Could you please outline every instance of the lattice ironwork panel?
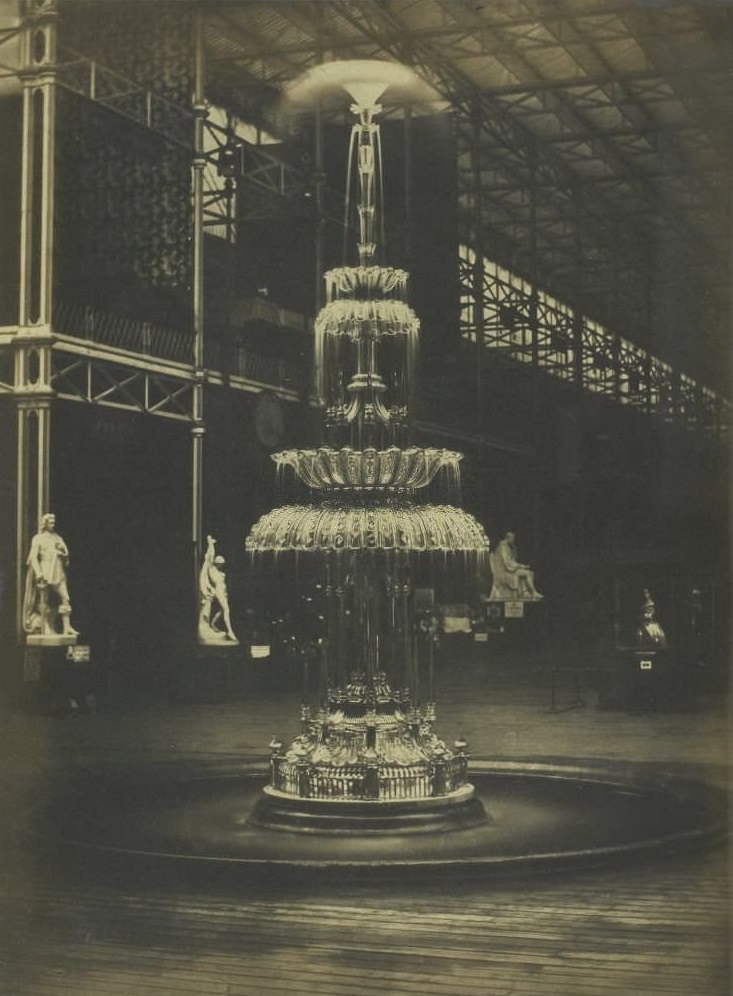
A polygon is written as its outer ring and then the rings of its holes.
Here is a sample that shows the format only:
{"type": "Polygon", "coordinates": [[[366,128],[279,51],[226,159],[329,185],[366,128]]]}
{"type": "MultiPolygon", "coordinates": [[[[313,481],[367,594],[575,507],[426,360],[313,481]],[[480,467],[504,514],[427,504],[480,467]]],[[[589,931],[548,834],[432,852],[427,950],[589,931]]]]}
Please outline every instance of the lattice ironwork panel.
{"type": "Polygon", "coordinates": [[[699,386],[691,377],[680,373],[677,386],[676,409],[675,416],[685,423],[688,428],[693,429],[702,424],[701,397],[701,391],[699,386]]]}
{"type": "MultiPolygon", "coordinates": [[[[532,294],[531,286],[525,281],[487,259],[483,273],[483,328],[485,345],[493,350],[500,350],[513,359],[523,362],[534,362],[544,370],[561,379],[572,379],[575,371],[575,349],[573,337],[573,310],[542,290],[532,294]]],[[[459,271],[461,291],[461,334],[466,339],[476,342],[475,281],[476,254],[469,246],[461,246],[459,253],[459,271]]]]}
{"type": "Polygon", "coordinates": [[[667,422],[672,421],[675,415],[675,403],[676,393],[675,388],[676,376],[671,366],[658,358],[650,356],[649,361],[649,393],[651,410],[667,422]]]}
{"type": "Polygon", "coordinates": [[[483,284],[484,300],[485,343],[490,348],[500,350],[511,359],[527,363],[533,362],[534,334],[533,307],[530,284],[494,263],[485,261],[483,284]]]}
{"type": "Polygon", "coordinates": [[[714,410],[714,433],[715,437],[724,441],[729,440],[731,433],[731,421],[733,414],[733,406],[732,404],[716,395],[714,410]]]}
{"type": "Polygon", "coordinates": [[[618,385],[618,399],[621,403],[645,410],[649,407],[648,363],[649,359],[647,351],[618,336],[617,345],[617,357],[619,370],[618,385]]]}
{"type": "Polygon", "coordinates": [[[572,380],[575,376],[575,366],[576,352],[574,338],[574,310],[543,291],[538,291],[536,309],[536,337],[537,363],[540,368],[562,380],[572,380]]]}
{"type": "Polygon", "coordinates": [[[715,393],[706,387],[702,387],[700,398],[700,413],[703,431],[706,436],[715,437],[718,431],[719,411],[718,399],[715,393]]]}
{"type": "Polygon", "coordinates": [[[462,338],[476,342],[476,317],[474,303],[474,286],[476,255],[475,251],[466,245],[459,245],[459,259],[460,333],[462,338]]]}
{"type": "Polygon", "coordinates": [[[127,367],[87,357],[74,357],[54,350],[53,358],[52,387],[59,398],[154,415],[186,421],[192,421],[192,405],[193,383],[135,368],[127,367]]]}
{"type": "Polygon", "coordinates": [[[610,397],[616,396],[617,378],[617,365],[613,337],[599,324],[585,317],[582,327],[582,369],[583,387],[595,393],[610,397]]]}
{"type": "Polygon", "coordinates": [[[236,152],[231,143],[236,133],[236,125],[222,108],[212,104],[208,109],[204,125],[203,151],[206,159],[203,175],[204,190],[203,223],[208,233],[232,242],[236,237],[236,190],[235,177],[238,171],[236,152]]]}
{"type": "MultiPolygon", "coordinates": [[[[722,438],[729,430],[731,405],[686,374],[674,370],[670,365],[620,336],[612,334],[597,322],[575,313],[573,309],[542,290],[534,291],[529,283],[490,260],[485,260],[483,275],[483,337],[486,348],[519,362],[532,363],[539,369],[559,379],[570,381],[580,376],[585,389],[662,418],[702,430],[708,435],[722,438]],[[574,330],[580,324],[580,343],[574,330]]],[[[476,253],[466,244],[459,246],[460,306],[461,335],[466,340],[476,342],[476,253]]]]}

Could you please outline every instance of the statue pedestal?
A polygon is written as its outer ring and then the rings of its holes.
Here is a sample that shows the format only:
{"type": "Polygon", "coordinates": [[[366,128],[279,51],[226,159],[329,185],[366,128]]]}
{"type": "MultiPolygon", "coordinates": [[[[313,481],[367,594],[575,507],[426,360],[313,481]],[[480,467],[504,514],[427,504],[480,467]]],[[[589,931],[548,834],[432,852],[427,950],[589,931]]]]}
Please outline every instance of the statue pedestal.
{"type": "Polygon", "coordinates": [[[96,708],[97,672],[87,645],[77,646],[77,637],[68,637],[51,642],[47,637],[28,638],[23,654],[23,679],[26,690],[26,705],[32,711],[50,715],[94,712],[96,708]]]}
{"type": "Polygon", "coordinates": [[[486,599],[483,603],[483,617],[481,628],[486,634],[486,643],[491,649],[500,647],[509,651],[524,652],[543,648],[545,642],[545,632],[547,616],[547,599],[486,599]]]}
{"type": "Polygon", "coordinates": [[[485,618],[491,631],[504,631],[500,628],[508,621],[521,621],[533,617],[538,613],[537,606],[545,604],[545,599],[516,599],[512,598],[504,599],[489,598],[483,602],[485,618]]]}
{"type": "Polygon", "coordinates": [[[667,649],[631,649],[618,654],[613,667],[603,674],[599,691],[598,708],[602,710],[641,711],[671,711],[695,709],[697,704],[697,686],[694,669],[686,662],[679,660],[673,652],[667,649]]]}
{"type": "Polygon", "coordinates": [[[26,638],[26,645],[30,646],[47,647],[65,647],[77,644],[78,638],[77,634],[72,635],[58,634],[29,634],[26,638]]]}
{"type": "Polygon", "coordinates": [[[232,639],[223,633],[221,635],[215,636],[210,634],[204,635],[199,631],[198,641],[199,647],[208,649],[215,648],[235,648],[240,645],[238,639],[232,639]]]}
{"type": "Polygon", "coordinates": [[[237,642],[228,641],[214,644],[195,644],[182,671],[182,679],[180,692],[183,699],[190,702],[220,702],[236,696],[241,689],[241,677],[246,665],[246,649],[237,642]]]}

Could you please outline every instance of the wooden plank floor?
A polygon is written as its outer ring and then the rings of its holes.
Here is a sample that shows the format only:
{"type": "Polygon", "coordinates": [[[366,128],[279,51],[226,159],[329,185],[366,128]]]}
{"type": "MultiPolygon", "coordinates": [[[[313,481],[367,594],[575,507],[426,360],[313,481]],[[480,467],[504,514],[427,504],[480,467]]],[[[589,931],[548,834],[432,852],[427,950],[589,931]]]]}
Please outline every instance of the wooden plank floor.
{"type": "Polygon", "coordinates": [[[269,894],[259,891],[236,899],[207,896],[140,894],[111,895],[102,889],[38,892],[1,901],[6,936],[0,976],[3,996],[184,996],[275,996],[286,993],[319,996],[419,996],[622,996],[729,996],[727,952],[727,887],[723,855],[709,856],[669,868],[528,882],[520,886],[464,885],[409,893],[397,886],[269,894]]]}

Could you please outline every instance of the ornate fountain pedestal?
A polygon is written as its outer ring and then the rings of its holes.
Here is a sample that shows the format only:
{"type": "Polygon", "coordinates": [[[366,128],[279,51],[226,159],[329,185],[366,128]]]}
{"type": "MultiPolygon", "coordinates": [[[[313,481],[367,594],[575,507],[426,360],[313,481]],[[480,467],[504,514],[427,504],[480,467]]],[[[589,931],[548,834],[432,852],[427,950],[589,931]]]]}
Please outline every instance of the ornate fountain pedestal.
{"type": "Polygon", "coordinates": [[[377,673],[371,682],[357,673],[346,687],[331,694],[327,709],[315,718],[304,715],[303,730],[286,753],[278,741],[271,743],[271,781],[249,819],[252,824],[278,829],[358,834],[436,832],[482,824],[489,818],[467,779],[466,743],[458,740],[451,752],[432,730],[432,709],[409,711],[410,693],[394,694],[384,673],[377,673]]]}
{"type": "Polygon", "coordinates": [[[271,829],[307,832],[347,834],[351,835],[433,833],[473,827],[486,824],[488,816],[472,785],[465,785],[446,796],[391,802],[378,799],[335,800],[313,799],[278,791],[267,784],[249,819],[250,824],[271,829]]]}

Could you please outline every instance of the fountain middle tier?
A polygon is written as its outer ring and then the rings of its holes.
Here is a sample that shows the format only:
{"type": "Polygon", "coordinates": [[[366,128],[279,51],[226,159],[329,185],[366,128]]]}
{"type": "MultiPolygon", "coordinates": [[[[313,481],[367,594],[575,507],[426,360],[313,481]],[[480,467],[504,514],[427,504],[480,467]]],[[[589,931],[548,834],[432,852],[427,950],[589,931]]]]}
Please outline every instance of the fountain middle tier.
{"type": "Polygon", "coordinates": [[[322,308],[316,320],[316,334],[324,335],[346,336],[355,340],[366,332],[377,337],[388,336],[416,336],[421,325],[414,311],[403,301],[346,299],[330,301],[322,308]]]}
{"type": "Polygon", "coordinates": [[[290,449],[272,454],[272,458],[279,468],[291,467],[299,479],[310,488],[331,490],[354,489],[420,489],[426,487],[439,472],[446,472],[451,479],[448,483],[458,484],[458,466],[463,455],[455,451],[439,448],[408,448],[390,447],[382,451],[368,446],[360,451],[348,446],[338,449],[323,447],[312,449],[290,449]]]}

